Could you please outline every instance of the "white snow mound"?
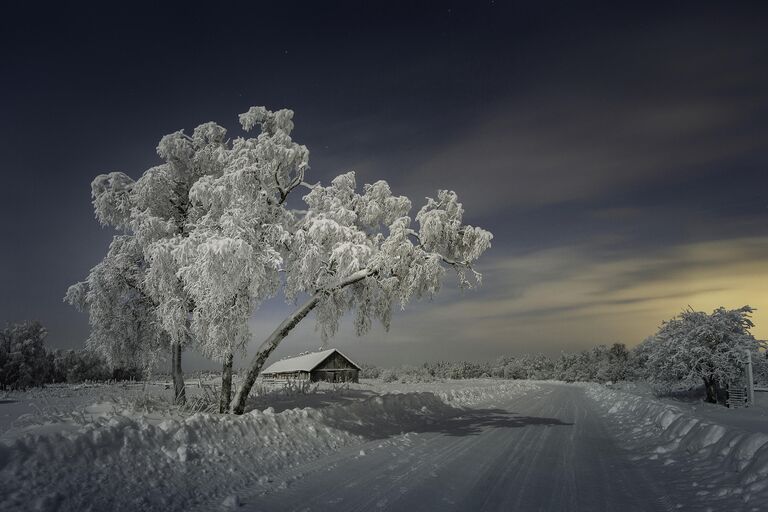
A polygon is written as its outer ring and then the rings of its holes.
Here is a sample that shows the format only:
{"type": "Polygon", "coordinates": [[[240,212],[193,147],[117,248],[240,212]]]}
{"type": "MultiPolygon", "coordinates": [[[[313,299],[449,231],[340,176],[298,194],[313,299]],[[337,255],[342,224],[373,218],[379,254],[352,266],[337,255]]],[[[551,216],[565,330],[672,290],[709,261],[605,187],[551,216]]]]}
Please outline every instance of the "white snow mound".
{"type": "Polygon", "coordinates": [[[597,402],[616,422],[620,434],[628,448],[644,452],[651,458],[667,457],[667,463],[676,463],[678,458],[693,462],[702,476],[702,481],[719,489],[720,496],[739,493],[745,502],[759,498],[763,500],[768,497],[764,492],[768,486],[759,484],[768,478],[768,433],[747,431],[730,425],[724,425],[696,416],[695,412],[660,400],[611,389],[599,385],[587,384],[585,388],[586,394],[597,402]]]}
{"type": "Polygon", "coordinates": [[[4,490],[0,495],[0,511],[22,510],[60,511],[99,510],[121,511],[209,509],[233,504],[236,491],[255,481],[270,481],[269,475],[348,446],[363,444],[366,440],[426,428],[437,418],[461,413],[455,406],[481,402],[504,393],[519,392],[535,384],[506,384],[487,381],[464,385],[463,389],[426,392],[387,393],[364,400],[321,408],[290,409],[276,414],[272,408],[239,416],[198,413],[193,415],[160,418],[106,404],[44,424],[35,424],[6,433],[0,441],[0,477],[4,490]]]}

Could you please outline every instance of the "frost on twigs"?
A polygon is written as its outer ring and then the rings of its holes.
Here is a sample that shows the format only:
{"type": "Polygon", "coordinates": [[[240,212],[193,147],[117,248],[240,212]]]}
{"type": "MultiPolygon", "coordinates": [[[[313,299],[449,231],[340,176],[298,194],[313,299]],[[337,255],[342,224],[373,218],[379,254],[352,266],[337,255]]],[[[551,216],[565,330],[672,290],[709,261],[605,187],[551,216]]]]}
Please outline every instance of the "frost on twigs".
{"type": "Polygon", "coordinates": [[[101,175],[94,179],[91,186],[95,216],[102,226],[112,226],[118,229],[128,227],[131,209],[131,194],[134,183],[130,177],[120,172],[113,172],[101,175]]]}
{"type": "Polygon", "coordinates": [[[271,112],[262,106],[257,107],[251,107],[246,113],[240,114],[239,119],[241,126],[246,131],[250,131],[255,125],[260,125],[263,132],[269,135],[274,135],[279,130],[283,131],[286,135],[290,135],[294,125],[292,120],[294,113],[291,109],[282,109],[275,112],[271,112]]]}

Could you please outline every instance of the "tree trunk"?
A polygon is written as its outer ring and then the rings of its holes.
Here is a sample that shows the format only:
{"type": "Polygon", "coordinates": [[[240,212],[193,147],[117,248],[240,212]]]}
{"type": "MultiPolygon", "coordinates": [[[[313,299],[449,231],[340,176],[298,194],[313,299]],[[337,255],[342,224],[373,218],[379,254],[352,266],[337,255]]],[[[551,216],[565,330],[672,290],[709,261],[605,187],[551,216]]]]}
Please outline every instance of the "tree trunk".
{"type": "Polygon", "coordinates": [[[247,398],[265,362],[272,352],[287,335],[309,312],[316,307],[319,302],[320,297],[315,295],[281,323],[278,327],[259,347],[252,360],[251,365],[247,372],[243,381],[239,388],[234,401],[233,410],[234,414],[243,414],[247,398]]]}
{"type": "Polygon", "coordinates": [[[716,379],[712,378],[704,378],[705,387],[706,393],[706,397],[705,401],[709,403],[717,403],[717,383],[716,379]]]}
{"type": "Polygon", "coordinates": [[[234,414],[243,414],[247,398],[264,363],[271,353],[293,328],[315,308],[323,296],[358,282],[374,274],[370,269],[362,269],[351,275],[333,287],[319,291],[280,324],[277,328],[259,347],[251,362],[251,365],[235,397],[233,408],[234,414]]]}
{"type": "Polygon", "coordinates": [[[174,387],[174,404],[178,405],[182,405],[186,404],[186,399],[185,386],[181,363],[182,352],[181,343],[172,343],[172,364],[171,370],[174,387]]]}
{"type": "Polygon", "coordinates": [[[223,364],[222,377],[222,384],[219,413],[225,414],[229,412],[232,394],[232,385],[233,353],[228,353],[223,364]]]}

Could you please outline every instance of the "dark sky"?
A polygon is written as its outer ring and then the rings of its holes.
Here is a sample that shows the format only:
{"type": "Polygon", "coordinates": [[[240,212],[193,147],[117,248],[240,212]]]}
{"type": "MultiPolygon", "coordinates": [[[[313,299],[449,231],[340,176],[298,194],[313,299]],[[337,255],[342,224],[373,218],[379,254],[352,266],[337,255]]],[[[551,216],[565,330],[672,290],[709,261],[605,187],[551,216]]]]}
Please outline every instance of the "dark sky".
{"type": "MultiPolygon", "coordinates": [[[[468,221],[492,230],[495,245],[480,264],[487,283],[479,292],[460,294],[449,286],[442,297],[401,314],[388,335],[379,330],[358,340],[347,325],[334,344],[382,365],[440,357],[479,359],[532,350],[552,353],[617,341],[634,344],[684,307],[757,306],[757,334],[768,337],[768,7],[736,2],[641,2],[630,8],[614,2],[475,2],[269,2],[105,6],[68,3],[5,6],[0,23],[0,158],[1,322],[37,318],[49,327],[51,345],[79,347],[87,335],[87,318],[60,301],[68,285],[83,278],[104,254],[112,234],[93,219],[89,183],[99,173],[121,169],[135,178],[158,161],[154,148],[163,134],[213,120],[237,133],[237,115],[253,104],[296,111],[294,137],[311,149],[311,182],[356,169],[360,182],[387,179],[396,191],[418,200],[440,188],[456,189],[465,204],[468,221]]],[[[284,309],[279,300],[253,316],[256,337],[278,323],[284,309]]],[[[319,343],[308,321],[282,349],[288,354],[319,343]]]]}

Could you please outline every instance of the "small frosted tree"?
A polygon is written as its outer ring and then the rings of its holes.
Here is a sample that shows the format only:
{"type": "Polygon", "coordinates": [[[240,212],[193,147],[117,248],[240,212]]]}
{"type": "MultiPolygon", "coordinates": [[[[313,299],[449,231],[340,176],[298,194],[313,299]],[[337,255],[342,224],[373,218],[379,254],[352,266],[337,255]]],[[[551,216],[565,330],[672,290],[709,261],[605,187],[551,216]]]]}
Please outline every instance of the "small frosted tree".
{"type": "Polygon", "coordinates": [[[652,380],[668,383],[672,382],[702,380],[705,386],[707,402],[716,403],[718,390],[720,386],[742,377],[746,358],[746,351],[753,352],[757,356],[763,342],[756,340],[749,330],[754,326],[750,318],[754,309],[748,305],[738,309],[730,310],[721,307],[708,314],[690,309],[684,311],[676,317],[664,323],[656,334],[653,341],[645,343],[647,352],[646,368],[652,380]]]}

